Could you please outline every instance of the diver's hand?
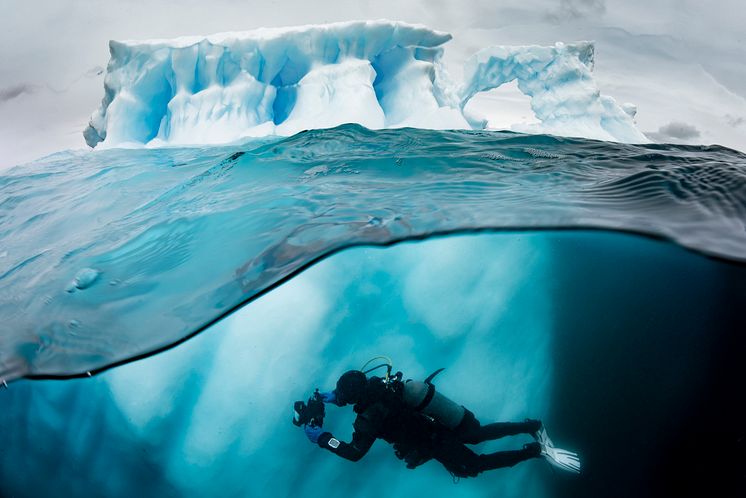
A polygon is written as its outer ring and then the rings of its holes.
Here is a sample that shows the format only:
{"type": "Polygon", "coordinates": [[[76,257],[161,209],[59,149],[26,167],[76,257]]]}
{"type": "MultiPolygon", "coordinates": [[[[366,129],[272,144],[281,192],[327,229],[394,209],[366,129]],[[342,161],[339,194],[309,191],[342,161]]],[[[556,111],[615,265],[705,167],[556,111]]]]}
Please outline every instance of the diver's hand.
{"type": "Polygon", "coordinates": [[[318,443],[318,439],[324,431],[321,427],[312,426],[307,424],[304,427],[304,431],[309,440],[316,445],[318,443]]]}
{"type": "Polygon", "coordinates": [[[320,393],[321,398],[324,403],[331,403],[336,404],[336,393],[333,391],[329,392],[320,393]]]}

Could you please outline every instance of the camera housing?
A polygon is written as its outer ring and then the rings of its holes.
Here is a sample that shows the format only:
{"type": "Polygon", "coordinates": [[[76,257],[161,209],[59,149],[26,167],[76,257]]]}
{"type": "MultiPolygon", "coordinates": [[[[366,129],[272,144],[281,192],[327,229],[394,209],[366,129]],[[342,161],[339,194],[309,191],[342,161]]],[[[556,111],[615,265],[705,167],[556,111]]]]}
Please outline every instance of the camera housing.
{"type": "Polygon", "coordinates": [[[296,401],[294,404],[294,411],[293,424],[297,426],[310,425],[314,427],[322,427],[325,414],[325,409],[323,399],[317,388],[305,404],[303,401],[296,401]]]}

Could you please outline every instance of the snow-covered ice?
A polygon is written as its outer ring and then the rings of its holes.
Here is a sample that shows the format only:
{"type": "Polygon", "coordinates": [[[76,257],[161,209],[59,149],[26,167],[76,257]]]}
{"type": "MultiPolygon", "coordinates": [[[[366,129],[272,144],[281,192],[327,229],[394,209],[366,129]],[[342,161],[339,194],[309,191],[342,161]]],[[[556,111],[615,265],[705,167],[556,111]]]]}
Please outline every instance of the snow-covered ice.
{"type": "Polygon", "coordinates": [[[572,44],[558,43],[550,47],[534,46],[512,47],[501,46],[489,47],[479,51],[466,61],[464,86],[461,91],[463,106],[478,92],[492,90],[515,80],[523,93],[531,97],[531,107],[540,123],[512,127],[515,131],[575,136],[602,140],[635,143],[644,143],[649,141],[636,127],[633,120],[637,108],[632,104],[619,105],[613,98],[601,95],[592,75],[595,50],[592,42],[580,42],[572,44]]]}
{"type": "Polygon", "coordinates": [[[291,135],[306,129],[333,127],[345,123],[357,123],[372,129],[406,127],[437,129],[465,129],[484,126],[478,119],[466,119],[462,109],[474,95],[517,79],[521,91],[530,96],[532,108],[542,123],[516,128],[516,131],[574,136],[624,142],[648,142],[627,111],[610,97],[601,95],[592,77],[594,45],[589,42],[554,46],[488,47],[467,60],[464,83],[452,82],[442,62],[443,46],[452,36],[422,26],[390,21],[358,21],[352,22],[269,29],[165,40],[111,42],[104,97],[83,135],[90,146],[158,145],[227,143],[254,136],[291,135]]]}

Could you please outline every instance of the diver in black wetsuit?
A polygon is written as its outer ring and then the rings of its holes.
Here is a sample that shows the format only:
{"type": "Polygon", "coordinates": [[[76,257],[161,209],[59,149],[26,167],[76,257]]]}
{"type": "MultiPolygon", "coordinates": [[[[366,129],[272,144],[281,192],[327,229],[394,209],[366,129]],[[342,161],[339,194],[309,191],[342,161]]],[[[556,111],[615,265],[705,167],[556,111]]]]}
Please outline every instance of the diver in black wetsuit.
{"type": "Polygon", "coordinates": [[[357,415],[352,440],[349,444],[338,440],[332,434],[312,425],[304,425],[305,433],[313,443],[351,461],[358,461],[366,454],[376,439],[381,438],[393,445],[397,456],[406,462],[408,468],[414,468],[431,459],[438,460],[454,477],[473,477],[486,470],[512,466],[522,461],[542,456],[542,445],[538,442],[526,443],[522,449],[479,455],[464,445],[525,433],[537,438],[543,426],[537,419],[514,423],[509,422],[481,425],[472,412],[437,393],[431,383],[391,381],[375,377],[368,379],[362,371],[352,370],[342,375],[334,391],[321,394],[323,401],[341,406],[352,404],[357,415]]]}

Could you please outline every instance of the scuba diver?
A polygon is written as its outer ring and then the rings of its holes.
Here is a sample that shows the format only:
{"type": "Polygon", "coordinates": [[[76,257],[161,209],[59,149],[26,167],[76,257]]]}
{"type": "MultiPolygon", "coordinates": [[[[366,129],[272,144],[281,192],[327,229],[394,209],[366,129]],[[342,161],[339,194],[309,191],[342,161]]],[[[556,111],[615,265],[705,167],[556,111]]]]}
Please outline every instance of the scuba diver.
{"type": "Polygon", "coordinates": [[[386,357],[375,357],[358,370],[350,370],[340,377],[333,392],[320,393],[317,389],[306,405],[301,400],[295,403],[294,424],[302,427],[311,442],[348,460],[358,461],[366,454],[376,440],[380,438],[393,445],[397,457],[405,461],[408,468],[413,469],[432,459],[438,460],[455,478],[476,476],[484,471],[513,466],[522,461],[543,457],[552,465],[562,470],[579,474],[580,464],[577,454],[554,447],[540,420],[527,419],[522,422],[501,422],[482,425],[472,412],[436,391],[432,379],[444,369],[437,370],[424,381],[403,380],[401,371],[391,376],[392,363],[386,357]],[[340,441],[329,432],[323,430],[324,402],[341,406],[352,405],[357,417],[353,424],[354,432],[350,443],[340,441]],[[466,446],[517,434],[530,434],[536,441],[524,445],[522,449],[484,454],[477,454],[466,446]],[[367,373],[384,366],[388,368],[385,377],[366,377],[367,373]],[[364,370],[375,359],[385,359],[386,363],[364,370]]]}

